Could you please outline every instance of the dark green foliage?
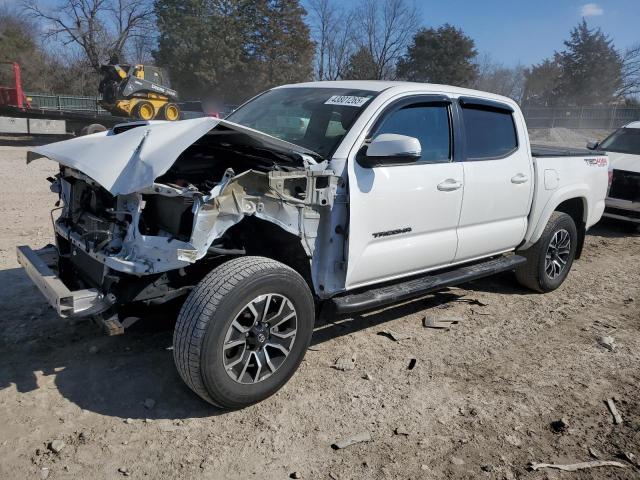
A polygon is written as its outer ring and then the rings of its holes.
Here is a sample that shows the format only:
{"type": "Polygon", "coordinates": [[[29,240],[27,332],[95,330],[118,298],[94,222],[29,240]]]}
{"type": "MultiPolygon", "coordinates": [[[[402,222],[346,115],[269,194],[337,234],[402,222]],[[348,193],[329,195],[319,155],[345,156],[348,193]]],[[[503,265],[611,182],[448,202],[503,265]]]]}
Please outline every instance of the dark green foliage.
{"type": "Polygon", "coordinates": [[[155,8],[157,19],[158,37],[158,48],[154,55],[158,65],[168,69],[174,86],[181,94],[181,98],[215,98],[228,103],[238,103],[263,90],[279,84],[306,80],[311,76],[313,49],[308,28],[302,19],[305,13],[298,0],[156,0],[155,8]]]}
{"type": "Polygon", "coordinates": [[[584,19],[571,33],[570,39],[564,42],[567,49],[557,55],[557,61],[563,71],[558,88],[559,93],[566,103],[582,105],[607,103],[611,101],[622,84],[622,60],[608,36],[599,29],[589,29],[584,19]]]}
{"type": "MultiPolygon", "coordinates": [[[[0,62],[18,62],[22,69],[22,79],[23,87],[28,90],[43,88],[42,77],[46,70],[45,57],[38,43],[32,23],[20,16],[3,10],[0,14],[0,62]]],[[[10,65],[0,65],[0,85],[7,86],[13,84],[13,72],[10,65]]]]}
{"type": "Polygon", "coordinates": [[[437,83],[464,86],[471,84],[477,76],[477,66],[474,62],[477,53],[473,39],[465,35],[463,31],[448,24],[435,28],[421,29],[414,37],[413,42],[409,47],[405,56],[400,59],[397,65],[397,77],[411,81],[437,83]]]}
{"type": "Polygon", "coordinates": [[[362,47],[350,57],[343,73],[342,78],[346,80],[364,80],[377,79],[377,68],[375,60],[368,48],[362,47]]]}
{"type": "Polygon", "coordinates": [[[589,29],[585,19],[571,31],[569,40],[564,41],[566,49],[554,55],[554,59],[545,61],[532,67],[527,73],[526,93],[525,98],[530,104],[547,105],[592,105],[605,104],[615,100],[622,85],[622,74],[623,62],[608,36],[599,29],[589,29]]]}
{"type": "Polygon", "coordinates": [[[559,103],[559,87],[562,75],[562,68],[556,60],[546,59],[539,64],[534,65],[525,71],[525,90],[523,98],[524,104],[535,106],[552,106],[559,103]]]}

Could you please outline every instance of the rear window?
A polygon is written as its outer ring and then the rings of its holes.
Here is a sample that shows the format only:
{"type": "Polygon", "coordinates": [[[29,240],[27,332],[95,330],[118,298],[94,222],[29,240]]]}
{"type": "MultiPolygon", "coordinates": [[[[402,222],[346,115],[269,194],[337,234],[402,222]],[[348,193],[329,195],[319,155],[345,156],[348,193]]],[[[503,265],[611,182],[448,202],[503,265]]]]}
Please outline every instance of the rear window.
{"type": "Polygon", "coordinates": [[[516,130],[511,112],[495,109],[479,107],[475,106],[463,106],[462,113],[465,132],[465,151],[467,159],[474,160],[485,160],[505,157],[517,149],[518,144],[516,130]]]}
{"type": "Polygon", "coordinates": [[[640,155],[640,128],[623,128],[618,130],[611,135],[600,144],[599,149],[607,151],[631,154],[640,155]]]}

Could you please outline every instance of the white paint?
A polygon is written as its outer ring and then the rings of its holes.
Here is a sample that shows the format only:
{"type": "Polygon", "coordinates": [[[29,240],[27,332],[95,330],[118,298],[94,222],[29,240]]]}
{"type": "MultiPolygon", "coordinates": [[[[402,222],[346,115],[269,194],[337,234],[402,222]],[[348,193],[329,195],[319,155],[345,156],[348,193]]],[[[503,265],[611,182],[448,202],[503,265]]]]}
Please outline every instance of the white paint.
{"type": "Polygon", "coordinates": [[[388,167],[364,168],[355,162],[349,162],[350,202],[349,253],[346,282],[346,288],[353,288],[393,277],[398,277],[448,264],[454,260],[457,244],[456,228],[462,201],[462,189],[448,192],[438,190],[437,185],[446,179],[451,178],[462,181],[462,165],[458,163],[420,164],[388,167]],[[372,234],[411,227],[411,232],[375,238],[372,234]]]}
{"type": "Polygon", "coordinates": [[[337,149],[333,162],[347,158],[350,202],[347,273],[345,283],[346,290],[387,281],[487,257],[513,250],[520,245],[529,246],[539,238],[551,214],[562,201],[572,198],[581,198],[585,205],[585,221],[588,228],[602,217],[607,185],[607,166],[589,166],[582,157],[568,157],[532,159],[528,135],[522,114],[517,104],[511,100],[497,95],[453,87],[397,82],[351,82],[321,82],[304,86],[369,89],[380,92],[360,116],[337,149]],[[374,122],[390,103],[400,98],[419,94],[443,94],[453,99],[465,95],[499,101],[513,107],[520,148],[508,158],[497,160],[441,164],[419,164],[368,169],[357,164],[354,159],[374,122]],[[558,186],[548,191],[544,186],[544,170],[556,170],[558,186]],[[412,232],[374,238],[373,233],[404,229],[411,226],[412,232]],[[458,189],[449,192],[441,190],[445,183],[460,184],[458,189]]]}
{"type": "MultiPolygon", "coordinates": [[[[319,295],[326,297],[342,291],[487,257],[512,250],[523,243],[527,247],[539,238],[551,214],[562,201],[579,197],[585,206],[585,222],[588,228],[602,216],[607,186],[607,165],[589,165],[583,157],[531,158],[527,131],[520,109],[512,100],[496,95],[448,86],[399,82],[354,81],[350,82],[317,82],[286,87],[351,88],[380,92],[364,110],[338,147],[330,164],[345,181],[339,190],[340,195],[349,195],[349,202],[336,200],[336,207],[319,216],[315,229],[305,227],[304,238],[317,238],[313,254],[314,272],[320,271],[326,288],[319,295]],[[356,154],[363,145],[372,125],[390,103],[400,98],[418,94],[443,94],[455,101],[460,95],[471,95],[508,104],[513,108],[520,148],[506,159],[472,162],[418,163],[388,167],[364,168],[355,161],[356,154]],[[558,185],[553,189],[544,188],[546,170],[556,170],[558,185]],[[324,268],[318,268],[316,254],[323,258],[324,268]],[[348,235],[334,235],[339,225],[348,235]],[[329,249],[332,242],[345,248],[329,249]]],[[[206,117],[179,122],[153,122],[122,133],[105,132],[32,149],[36,155],[45,156],[83,172],[115,195],[136,194],[152,186],[155,179],[166,172],[184,150],[220,123],[260,141],[263,145],[314,156],[312,152],[262,133],[232,123],[206,117]]]]}
{"type": "Polygon", "coordinates": [[[544,169],[544,184],[546,190],[554,190],[558,188],[559,184],[559,176],[558,172],[554,169],[544,169]]]}
{"type": "Polygon", "coordinates": [[[462,261],[513,248],[521,242],[526,228],[533,190],[533,170],[526,133],[517,122],[520,147],[512,154],[505,158],[493,160],[463,162],[465,183],[463,204],[458,227],[458,249],[455,260],[462,261]]]}
{"type": "Polygon", "coordinates": [[[148,122],[138,122],[139,126],[115,135],[111,130],[32,148],[29,152],[29,162],[42,156],[58,162],[63,165],[77,169],[97,182],[114,195],[128,194],[138,192],[153,185],[154,180],[169,169],[183,151],[219,124],[245,134],[263,143],[266,149],[271,147],[285,151],[294,151],[301,155],[314,153],[303,148],[255,130],[230,122],[210,117],[203,117],[175,122],[156,121],[148,122]]]}
{"type": "Polygon", "coordinates": [[[415,138],[402,135],[385,133],[377,136],[373,139],[367,150],[367,155],[373,157],[395,157],[399,156],[420,157],[421,153],[421,146],[419,140],[415,138]]]}

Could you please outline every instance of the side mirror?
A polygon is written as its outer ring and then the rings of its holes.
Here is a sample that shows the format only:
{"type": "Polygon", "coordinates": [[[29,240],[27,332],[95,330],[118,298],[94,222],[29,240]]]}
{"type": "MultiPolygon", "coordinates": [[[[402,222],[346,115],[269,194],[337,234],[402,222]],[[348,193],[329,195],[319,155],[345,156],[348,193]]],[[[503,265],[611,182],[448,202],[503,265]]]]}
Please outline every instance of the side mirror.
{"type": "Polygon", "coordinates": [[[412,163],[420,159],[421,155],[421,145],[417,138],[396,134],[380,134],[373,139],[367,149],[358,156],[358,162],[364,167],[371,168],[377,166],[412,163]]]}
{"type": "Polygon", "coordinates": [[[599,144],[599,142],[591,141],[586,144],[586,148],[590,150],[595,150],[598,148],[599,144]]]}

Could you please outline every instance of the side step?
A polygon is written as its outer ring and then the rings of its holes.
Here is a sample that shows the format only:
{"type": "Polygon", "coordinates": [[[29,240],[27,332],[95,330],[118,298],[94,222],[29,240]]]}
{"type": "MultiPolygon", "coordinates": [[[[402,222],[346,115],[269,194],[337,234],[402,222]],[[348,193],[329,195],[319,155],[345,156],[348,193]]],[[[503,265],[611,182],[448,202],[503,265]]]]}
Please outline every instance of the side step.
{"type": "Polygon", "coordinates": [[[514,269],[518,266],[526,263],[526,258],[518,255],[511,255],[436,274],[428,275],[407,281],[369,290],[359,293],[336,297],[331,300],[337,313],[343,314],[375,308],[409,299],[433,292],[444,288],[458,285],[497,273],[514,269]]]}

